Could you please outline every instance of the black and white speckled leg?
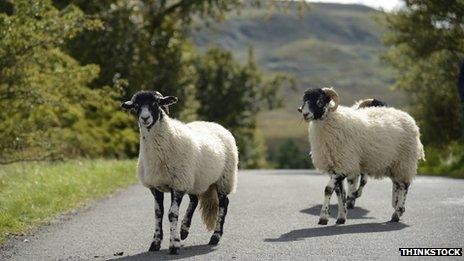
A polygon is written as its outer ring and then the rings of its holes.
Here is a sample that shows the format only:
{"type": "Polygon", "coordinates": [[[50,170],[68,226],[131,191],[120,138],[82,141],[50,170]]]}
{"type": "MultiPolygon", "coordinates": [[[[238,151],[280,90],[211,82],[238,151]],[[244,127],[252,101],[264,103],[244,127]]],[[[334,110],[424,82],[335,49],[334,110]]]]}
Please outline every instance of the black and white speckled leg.
{"type": "Polygon", "coordinates": [[[392,191],[392,207],[395,209],[398,203],[399,197],[399,183],[394,181],[393,180],[392,191]]]}
{"type": "Polygon", "coordinates": [[[180,247],[180,240],[178,236],[177,227],[179,211],[180,206],[184,193],[179,191],[171,190],[171,205],[168,216],[170,224],[170,240],[169,253],[172,254],[177,254],[180,247]]]}
{"type": "Polygon", "coordinates": [[[394,187],[396,187],[396,192],[395,207],[394,205],[395,211],[392,216],[391,221],[394,222],[399,222],[400,217],[402,216],[405,211],[405,203],[410,183],[398,182],[394,182],[394,187]]]}
{"type": "Polygon", "coordinates": [[[335,173],[336,172],[331,172],[330,175],[330,179],[324,190],[324,200],[323,204],[321,208],[320,217],[318,224],[321,225],[327,225],[329,217],[329,207],[331,196],[333,193],[337,179],[339,179],[344,176],[343,175],[335,173]]]}
{"type": "Polygon", "coordinates": [[[356,192],[358,188],[358,185],[360,177],[358,176],[352,176],[347,178],[348,188],[347,207],[349,209],[350,209],[354,208],[356,199],[356,192]]]}
{"type": "Polygon", "coordinates": [[[180,234],[181,236],[181,240],[185,240],[188,236],[192,218],[195,210],[198,204],[198,196],[189,194],[189,196],[190,202],[185,215],[182,222],[180,234]]]}
{"type": "Polygon", "coordinates": [[[344,187],[343,180],[346,178],[343,176],[336,178],[335,191],[337,196],[338,202],[338,214],[336,224],[344,224],[346,221],[347,214],[346,197],[346,192],[344,187]]]}
{"type": "Polygon", "coordinates": [[[216,226],[213,234],[210,239],[209,244],[210,245],[217,245],[219,242],[223,234],[223,229],[225,220],[227,213],[229,201],[227,195],[224,195],[218,194],[219,200],[219,207],[218,218],[216,222],[216,226]]]}
{"type": "Polygon", "coordinates": [[[362,192],[364,187],[367,183],[368,175],[364,173],[361,173],[360,182],[359,188],[357,190],[355,194],[355,197],[358,198],[362,195],[362,192]]]}
{"type": "Polygon", "coordinates": [[[154,188],[150,188],[150,190],[154,197],[154,201],[155,221],[155,230],[153,240],[150,246],[149,251],[159,251],[163,237],[162,221],[164,212],[164,208],[163,204],[164,196],[163,192],[160,191],[154,188]]]}

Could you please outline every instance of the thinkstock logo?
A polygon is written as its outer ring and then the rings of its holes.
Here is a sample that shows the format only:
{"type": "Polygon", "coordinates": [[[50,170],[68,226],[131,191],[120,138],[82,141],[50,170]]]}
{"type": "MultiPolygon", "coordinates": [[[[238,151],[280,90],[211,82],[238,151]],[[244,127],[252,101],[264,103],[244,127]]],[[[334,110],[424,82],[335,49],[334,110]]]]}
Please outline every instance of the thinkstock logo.
{"type": "Polygon", "coordinates": [[[399,248],[400,254],[402,256],[462,256],[462,248],[399,248]]]}

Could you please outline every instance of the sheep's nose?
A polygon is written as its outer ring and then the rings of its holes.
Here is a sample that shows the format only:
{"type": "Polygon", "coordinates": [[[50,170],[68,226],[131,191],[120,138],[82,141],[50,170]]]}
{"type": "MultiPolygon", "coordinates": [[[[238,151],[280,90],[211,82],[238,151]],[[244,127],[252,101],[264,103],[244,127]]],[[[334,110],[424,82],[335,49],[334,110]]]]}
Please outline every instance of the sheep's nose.
{"type": "Polygon", "coordinates": [[[310,114],[308,113],[303,113],[303,116],[306,117],[310,114]]]}
{"type": "Polygon", "coordinates": [[[145,117],[141,116],[141,118],[145,123],[149,118],[149,116],[145,117]]]}

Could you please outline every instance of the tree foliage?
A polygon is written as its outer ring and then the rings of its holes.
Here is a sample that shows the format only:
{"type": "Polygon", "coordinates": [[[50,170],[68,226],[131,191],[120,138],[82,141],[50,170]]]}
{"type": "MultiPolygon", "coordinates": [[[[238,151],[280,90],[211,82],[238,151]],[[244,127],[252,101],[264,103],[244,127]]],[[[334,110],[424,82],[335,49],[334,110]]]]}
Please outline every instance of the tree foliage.
{"type": "MultiPolygon", "coordinates": [[[[217,0],[181,0],[177,1],[155,0],[125,1],[91,1],[80,0],[72,2],[79,6],[85,13],[98,17],[102,22],[104,26],[103,30],[85,32],[69,43],[69,52],[84,64],[93,63],[100,65],[102,71],[95,82],[95,86],[110,85],[115,78],[122,78],[127,80],[129,84],[126,98],[138,90],[151,89],[179,97],[179,102],[171,112],[174,117],[179,117],[184,120],[194,120],[195,103],[193,99],[195,91],[191,75],[193,74],[189,65],[189,59],[193,54],[192,48],[186,38],[186,28],[193,17],[197,16],[212,19],[221,17],[228,10],[240,4],[238,0],[221,1],[217,0]]],[[[64,0],[55,0],[57,6],[65,7],[72,1],[64,0]]]]}
{"type": "Polygon", "coordinates": [[[216,121],[231,129],[236,136],[241,150],[242,167],[261,167],[265,165],[265,147],[256,127],[256,114],[266,107],[271,108],[279,106],[278,89],[287,80],[283,75],[267,79],[254,64],[252,54],[247,65],[237,64],[230,53],[214,49],[205,54],[198,54],[188,40],[187,30],[193,20],[211,21],[221,19],[226,12],[242,5],[240,0],[180,0],[176,1],[156,0],[117,1],[51,0],[41,1],[20,0],[4,2],[0,6],[0,96],[0,131],[4,134],[0,141],[1,157],[3,161],[41,157],[69,157],[136,156],[138,143],[136,125],[129,115],[120,111],[119,101],[142,89],[157,90],[164,94],[178,96],[179,102],[171,111],[171,116],[189,121],[198,118],[216,121]],[[225,106],[222,101],[226,101],[230,104],[225,106]],[[217,113],[222,106],[223,112],[217,113]]]}
{"type": "Polygon", "coordinates": [[[397,69],[397,79],[395,87],[405,91],[410,95],[413,113],[420,125],[425,143],[436,146],[442,146],[454,141],[462,139],[463,127],[461,123],[463,101],[459,99],[457,85],[460,65],[464,58],[464,1],[458,0],[447,1],[425,0],[406,0],[405,7],[386,16],[386,23],[388,31],[384,39],[386,44],[391,47],[385,57],[387,61],[397,69]]]}
{"type": "Polygon", "coordinates": [[[239,149],[242,167],[251,168],[261,168],[266,165],[265,152],[266,148],[263,140],[256,128],[256,121],[257,115],[261,110],[274,108],[281,105],[281,97],[278,92],[282,85],[288,83],[293,85],[293,81],[284,75],[279,75],[266,79],[254,63],[252,51],[250,50],[247,64],[241,65],[233,60],[231,53],[217,48],[211,48],[203,55],[198,56],[195,60],[194,65],[197,76],[195,84],[197,89],[196,98],[199,103],[197,114],[200,119],[217,122],[230,129],[236,138],[239,149]]]}
{"type": "Polygon", "coordinates": [[[124,155],[128,150],[135,150],[133,132],[127,129],[127,115],[114,111],[116,104],[115,99],[121,92],[107,88],[89,88],[91,82],[98,76],[99,68],[94,65],[81,65],[74,59],[60,49],[68,39],[71,39],[84,29],[95,30],[102,26],[98,20],[88,19],[77,7],[70,5],[61,10],[57,10],[50,1],[35,1],[17,0],[11,5],[10,13],[0,12],[0,132],[3,136],[0,140],[0,161],[13,161],[19,159],[29,159],[68,156],[106,156],[124,155]]]}

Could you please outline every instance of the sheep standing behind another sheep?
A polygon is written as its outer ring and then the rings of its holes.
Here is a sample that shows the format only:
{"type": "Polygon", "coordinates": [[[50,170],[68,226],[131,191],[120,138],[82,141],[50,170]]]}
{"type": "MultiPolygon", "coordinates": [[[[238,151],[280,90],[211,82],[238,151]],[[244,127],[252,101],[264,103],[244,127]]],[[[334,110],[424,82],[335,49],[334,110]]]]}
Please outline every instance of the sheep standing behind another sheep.
{"type": "MultiPolygon", "coordinates": [[[[346,203],[347,209],[353,209],[355,205],[356,199],[360,197],[362,193],[364,187],[367,183],[368,175],[364,173],[360,173],[359,177],[357,176],[353,176],[347,177],[348,189],[348,193],[346,203]],[[359,187],[358,185],[359,182],[359,187]]],[[[364,99],[356,102],[350,108],[357,109],[361,109],[373,107],[386,107],[387,104],[377,99],[364,99]]]]}
{"type": "Polygon", "coordinates": [[[335,190],[338,200],[338,212],[337,224],[345,223],[347,211],[346,206],[346,195],[342,181],[347,177],[352,177],[364,173],[375,178],[389,177],[393,181],[392,204],[394,210],[391,221],[398,222],[405,210],[405,201],[409,186],[417,172],[418,159],[424,159],[423,147],[421,143],[419,130],[413,118],[404,112],[393,108],[383,107],[373,107],[361,109],[338,106],[339,98],[335,91],[329,87],[322,89],[310,89],[305,92],[302,105],[299,109],[305,120],[309,122],[309,139],[311,146],[313,163],[316,168],[330,174],[330,180],[325,189],[325,197],[320,216],[319,224],[326,225],[329,217],[328,210],[331,195],[335,190]]]}

